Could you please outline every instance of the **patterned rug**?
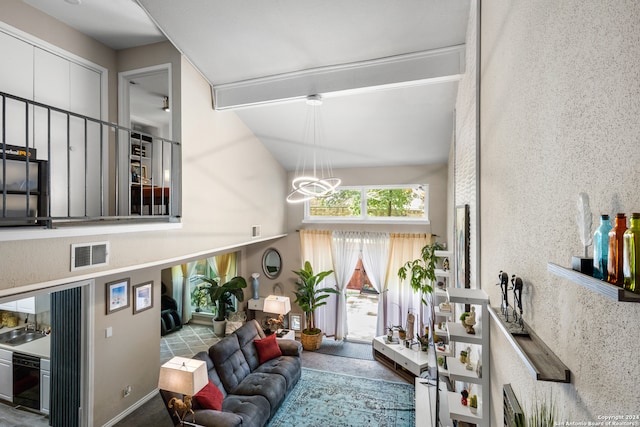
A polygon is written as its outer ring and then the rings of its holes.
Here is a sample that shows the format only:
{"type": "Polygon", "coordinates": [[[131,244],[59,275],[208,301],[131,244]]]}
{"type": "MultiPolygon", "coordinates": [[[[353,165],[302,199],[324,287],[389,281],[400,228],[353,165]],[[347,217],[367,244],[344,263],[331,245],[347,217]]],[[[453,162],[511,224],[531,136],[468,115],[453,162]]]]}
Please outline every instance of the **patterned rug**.
{"type": "Polygon", "coordinates": [[[336,427],[394,427],[415,426],[414,385],[364,378],[310,369],[302,368],[301,379],[285,400],[267,427],[325,427],[329,426],[336,427]]]}
{"type": "Polygon", "coordinates": [[[347,341],[337,341],[332,338],[328,338],[324,337],[320,349],[314,351],[319,353],[336,356],[346,357],[364,360],[375,360],[373,356],[371,343],[359,343],[347,341]]]}

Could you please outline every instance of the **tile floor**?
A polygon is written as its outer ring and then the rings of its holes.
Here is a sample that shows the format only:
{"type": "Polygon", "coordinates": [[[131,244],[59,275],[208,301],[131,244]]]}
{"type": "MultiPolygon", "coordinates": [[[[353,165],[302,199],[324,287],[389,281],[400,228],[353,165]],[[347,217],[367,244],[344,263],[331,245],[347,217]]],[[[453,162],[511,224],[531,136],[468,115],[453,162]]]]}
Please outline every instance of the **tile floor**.
{"type": "Polygon", "coordinates": [[[160,360],[162,364],[169,360],[174,356],[191,357],[201,351],[207,351],[209,347],[220,340],[213,332],[213,328],[205,325],[196,325],[186,324],[181,330],[169,334],[161,338],[160,347],[160,360]]]}

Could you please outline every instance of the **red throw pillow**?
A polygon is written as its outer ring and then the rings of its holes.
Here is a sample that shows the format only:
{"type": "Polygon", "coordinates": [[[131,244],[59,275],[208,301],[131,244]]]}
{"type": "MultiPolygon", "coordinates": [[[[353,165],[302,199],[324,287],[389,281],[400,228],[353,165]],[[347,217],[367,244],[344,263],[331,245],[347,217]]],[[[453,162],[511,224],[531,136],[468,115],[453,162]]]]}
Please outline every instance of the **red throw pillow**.
{"type": "Polygon", "coordinates": [[[270,335],[263,339],[258,340],[254,340],[258,353],[259,359],[259,363],[261,364],[267,361],[282,355],[280,348],[276,340],[276,333],[270,335]]]}
{"type": "Polygon", "coordinates": [[[224,397],[221,391],[215,385],[210,379],[208,384],[199,391],[194,397],[198,403],[202,408],[215,410],[220,411],[222,410],[222,404],[224,397]]]}

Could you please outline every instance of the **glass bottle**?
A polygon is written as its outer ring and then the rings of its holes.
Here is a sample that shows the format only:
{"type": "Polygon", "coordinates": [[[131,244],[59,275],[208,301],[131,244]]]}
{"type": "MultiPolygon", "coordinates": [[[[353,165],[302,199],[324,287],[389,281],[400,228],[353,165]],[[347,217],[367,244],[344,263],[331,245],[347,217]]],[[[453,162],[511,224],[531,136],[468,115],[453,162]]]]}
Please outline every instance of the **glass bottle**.
{"type": "Polygon", "coordinates": [[[607,267],[608,273],[608,282],[619,286],[623,286],[623,236],[626,229],[626,217],[624,213],[617,213],[614,226],[609,233],[609,242],[608,263],[607,267]]]}
{"type": "Polygon", "coordinates": [[[625,289],[633,292],[640,293],[639,275],[640,273],[640,258],[639,254],[640,246],[640,213],[632,213],[630,221],[630,227],[625,232],[623,238],[623,263],[624,285],[625,289]]]}
{"type": "Polygon", "coordinates": [[[596,230],[594,234],[594,248],[593,271],[593,276],[598,279],[603,280],[607,280],[608,275],[607,268],[609,249],[609,233],[612,227],[610,222],[609,215],[603,213],[600,218],[600,225],[596,230]]]}

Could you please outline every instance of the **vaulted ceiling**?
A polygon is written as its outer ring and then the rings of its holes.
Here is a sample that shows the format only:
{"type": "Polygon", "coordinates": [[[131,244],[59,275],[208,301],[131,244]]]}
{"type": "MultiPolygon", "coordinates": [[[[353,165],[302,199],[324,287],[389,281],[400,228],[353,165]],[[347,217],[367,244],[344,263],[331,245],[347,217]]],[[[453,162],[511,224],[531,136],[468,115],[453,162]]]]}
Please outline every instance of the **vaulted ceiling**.
{"type": "Polygon", "coordinates": [[[304,100],[308,94],[321,94],[323,101],[320,112],[319,150],[328,155],[333,167],[410,165],[446,162],[452,137],[454,108],[459,78],[464,71],[464,49],[470,0],[411,0],[400,2],[384,0],[269,0],[211,1],[207,0],[81,0],[80,5],[72,5],[63,0],[23,0],[45,12],[116,49],[157,41],[166,37],[180,50],[211,84],[217,109],[233,109],[287,170],[295,169],[303,145],[308,107],[304,100]]]}

